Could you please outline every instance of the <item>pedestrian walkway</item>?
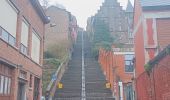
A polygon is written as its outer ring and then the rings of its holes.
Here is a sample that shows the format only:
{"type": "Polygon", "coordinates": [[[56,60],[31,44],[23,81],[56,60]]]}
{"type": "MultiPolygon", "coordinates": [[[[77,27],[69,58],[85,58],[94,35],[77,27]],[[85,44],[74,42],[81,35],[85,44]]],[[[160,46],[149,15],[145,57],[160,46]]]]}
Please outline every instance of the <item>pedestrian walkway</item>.
{"type": "Polygon", "coordinates": [[[91,50],[91,45],[88,39],[86,33],[82,38],[82,33],[80,33],[78,34],[78,38],[73,54],[72,59],[69,63],[68,68],[65,73],[62,79],[61,80],[62,85],[63,83],[63,88],[61,89],[57,89],[53,100],[114,100],[111,93],[110,89],[106,89],[105,85],[106,81],[104,76],[96,60],[93,58],[91,50]],[[83,47],[83,51],[82,49],[83,47]]]}

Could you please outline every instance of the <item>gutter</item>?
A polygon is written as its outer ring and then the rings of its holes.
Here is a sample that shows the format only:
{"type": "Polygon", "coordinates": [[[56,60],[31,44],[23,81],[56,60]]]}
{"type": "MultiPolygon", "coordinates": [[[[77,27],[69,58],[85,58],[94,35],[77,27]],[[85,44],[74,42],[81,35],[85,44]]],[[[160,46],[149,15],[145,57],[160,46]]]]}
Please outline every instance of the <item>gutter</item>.
{"type": "Polygon", "coordinates": [[[40,17],[45,24],[48,24],[50,21],[49,17],[47,17],[43,9],[38,0],[30,0],[31,3],[40,17]]]}

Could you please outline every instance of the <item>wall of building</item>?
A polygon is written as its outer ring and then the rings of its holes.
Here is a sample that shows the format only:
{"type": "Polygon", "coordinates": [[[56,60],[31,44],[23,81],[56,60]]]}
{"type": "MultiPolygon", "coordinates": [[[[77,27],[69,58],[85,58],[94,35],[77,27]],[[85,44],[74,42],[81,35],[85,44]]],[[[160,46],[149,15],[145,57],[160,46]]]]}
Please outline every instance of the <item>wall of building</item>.
{"type": "Polygon", "coordinates": [[[51,19],[51,23],[47,24],[46,27],[45,44],[45,51],[48,52],[49,52],[57,58],[62,59],[62,57],[66,56],[66,54],[70,52],[75,41],[76,41],[77,33],[77,22],[75,17],[71,15],[72,14],[64,9],[61,9],[55,6],[50,6],[52,7],[47,8],[46,13],[51,19]],[[52,26],[50,25],[56,25],[54,26],[50,27],[52,26]]]}
{"type": "Polygon", "coordinates": [[[137,100],[168,100],[170,96],[170,89],[169,91],[170,85],[169,77],[170,73],[170,63],[169,65],[170,56],[168,55],[162,59],[158,64],[154,65],[152,71],[148,72],[145,72],[141,74],[140,75],[137,79],[136,82],[137,96],[137,100]]]}
{"type": "Polygon", "coordinates": [[[125,86],[130,83],[132,83],[133,73],[134,72],[130,73],[126,73],[125,70],[125,56],[122,54],[114,54],[113,52],[105,51],[104,49],[100,49],[99,58],[99,62],[108,82],[111,84],[111,89],[113,93],[113,94],[118,100],[119,96],[119,91],[120,93],[119,86],[119,82],[122,82],[123,86],[123,93],[124,97],[123,97],[124,99],[122,100],[126,100],[125,91],[126,91],[124,87],[125,86]]]}
{"type": "MultiPolygon", "coordinates": [[[[21,0],[23,1],[17,0],[11,0],[15,7],[19,10],[17,22],[16,35],[16,46],[12,46],[0,38],[0,43],[1,47],[0,52],[0,58],[4,59],[8,62],[10,62],[17,66],[15,67],[17,68],[12,69],[13,71],[12,78],[12,82],[10,100],[16,100],[17,100],[18,84],[21,71],[25,72],[26,77],[25,78],[24,80],[26,80],[26,93],[28,100],[33,100],[34,90],[34,78],[36,77],[40,79],[41,81],[42,73],[42,68],[41,70],[43,55],[43,45],[44,39],[43,41],[44,33],[44,23],[40,17],[38,13],[31,3],[30,0],[21,0]],[[29,27],[28,46],[28,55],[23,54],[20,50],[21,36],[21,32],[22,22],[24,18],[28,21],[30,25],[29,27]],[[32,37],[32,31],[35,30],[38,34],[40,38],[41,42],[40,49],[40,63],[35,62],[31,57],[31,51],[32,37]],[[32,86],[30,87],[29,88],[29,83],[32,82],[32,86]],[[32,80],[30,80],[30,75],[32,75],[32,80]]],[[[39,99],[41,95],[41,82],[40,80],[39,87],[39,99]]],[[[4,100],[8,100],[10,99],[2,99],[4,100]]],[[[0,97],[1,99],[1,94],[0,97]]]]}
{"type": "Polygon", "coordinates": [[[144,39],[143,30],[143,26],[142,19],[143,21],[142,16],[142,10],[140,4],[138,0],[135,0],[135,4],[134,17],[134,33],[133,31],[134,36],[134,40],[135,56],[136,61],[135,66],[136,70],[135,74],[136,72],[136,77],[137,77],[142,73],[144,72],[144,67],[143,67],[145,63],[145,58],[144,54],[145,56],[144,45],[144,39]]]}
{"type": "MultiPolygon", "coordinates": [[[[116,0],[105,0],[105,1],[102,5],[98,11],[95,15],[95,16],[88,20],[88,24],[87,28],[90,29],[86,31],[93,31],[93,28],[91,29],[88,27],[93,27],[94,25],[96,20],[100,20],[106,23],[106,26],[107,24],[109,29],[110,35],[111,33],[114,38],[115,36],[115,46],[117,43],[119,47],[119,44],[127,44],[126,45],[127,47],[129,43],[130,45],[130,42],[128,42],[133,40],[128,37],[128,19],[133,20],[133,17],[130,17],[125,10],[124,11],[120,5],[120,3],[116,0]]],[[[133,13],[128,13],[132,16],[133,16],[133,13]]],[[[132,44],[132,41],[130,46],[132,47],[133,42],[132,44]]],[[[131,22],[130,24],[132,24],[131,22]]]]}
{"type": "Polygon", "coordinates": [[[157,38],[158,36],[158,41],[159,51],[162,51],[168,44],[169,46],[170,41],[169,37],[170,39],[170,33],[169,35],[170,31],[170,19],[169,18],[166,18],[162,19],[156,19],[157,31],[158,35],[157,38]]]}
{"type": "Polygon", "coordinates": [[[154,62],[159,64],[154,64],[154,66],[152,66],[152,70],[148,71],[150,72],[145,71],[144,66],[147,67],[148,62],[149,62],[160,57],[161,52],[170,42],[168,38],[170,38],[169,33],[169,13],[168,11],[160,10],[162,9],[153,11],[150,9],[149,11],[142,9],[141,5],[139,4],[140,0],[136,0],[135,3],[134,25],[135,45],[135,56],[136,60],[135,65],[136,72],[135,73],[136,81],[135,79],[136,86],[137,100],[164,100],[169,99],[169,90],[167,89],[170,83],[168,78],[167,75],[169,75],[169,66],[168,62],[169,58],[169,55],[168,55],[159,61],[154,62]],[[159,55],[159,57],[156,56],[159,55]]]}

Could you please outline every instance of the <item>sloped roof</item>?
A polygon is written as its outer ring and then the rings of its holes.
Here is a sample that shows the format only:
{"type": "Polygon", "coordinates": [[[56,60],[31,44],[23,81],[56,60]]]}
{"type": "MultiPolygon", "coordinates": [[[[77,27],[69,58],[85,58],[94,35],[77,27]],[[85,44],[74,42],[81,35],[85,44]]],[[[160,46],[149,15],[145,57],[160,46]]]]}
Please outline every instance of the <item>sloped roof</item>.
{"type": "Polygon", "coordinates": [[[127,9],[126,7],[126,12],[133,12],[133,7],[130,1],[131,0],[128,0],[127,9]]]}
{"type": "Polygon", "coordinates": [[[168,45],[165,49],[160,52],[155,58],[151,60],[147,63],[151,68],[149,69],[151,69],[157,64],[164,58],[169,55],[170,55],[170,45],[168,45]]]}
{"type": "Polygon", "coordinates": [[[140,0],[141,4],[142,7],[146,7],[159,6],[170,6],[170,0],[140,0]]]}

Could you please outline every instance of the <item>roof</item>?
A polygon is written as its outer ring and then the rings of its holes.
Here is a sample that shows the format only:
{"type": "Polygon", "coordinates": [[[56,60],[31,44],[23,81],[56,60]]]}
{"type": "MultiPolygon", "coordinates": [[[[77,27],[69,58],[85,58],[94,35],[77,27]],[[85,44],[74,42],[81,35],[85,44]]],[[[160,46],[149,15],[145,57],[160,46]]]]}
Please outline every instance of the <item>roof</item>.
{"type": "Polygon", "coordinates": [[[43,9],[38,0],[30,0],[31,2],[31,3],[35,9],[42,20],[45,24],[49,23],[50,21],[48,17],[46,15],[43,9]]]}
{"type": "Polygon", "coordinates": [[[165,6],[170,5],[170,0],[139,0],[141,1],[141,5],[144,7],[145,6],[165,6]]]}
{"type": "Polygon", "coordinates": [[[126,7],[126,12],[133,12],[133,7],[130,1],[131,0],[128,0],[127,9],[126,7]]]}
{"type": "Polygon", "coordinates": [[[168,45],[165,49],[160,52],[156,57],[148,62],[148,65],[152,66],[150,67],[153,68],[154,66],[155,65],[158,63],[164,58],[169,55],[170,55],[170,45],[168,45]]]}
{"type": "Polygon", "coordinates": [[[140,0],[141,5],[144,9],[145,10],[157,10],[166,9],[164,10],[170,9],[170,0],[140,0]]]}

